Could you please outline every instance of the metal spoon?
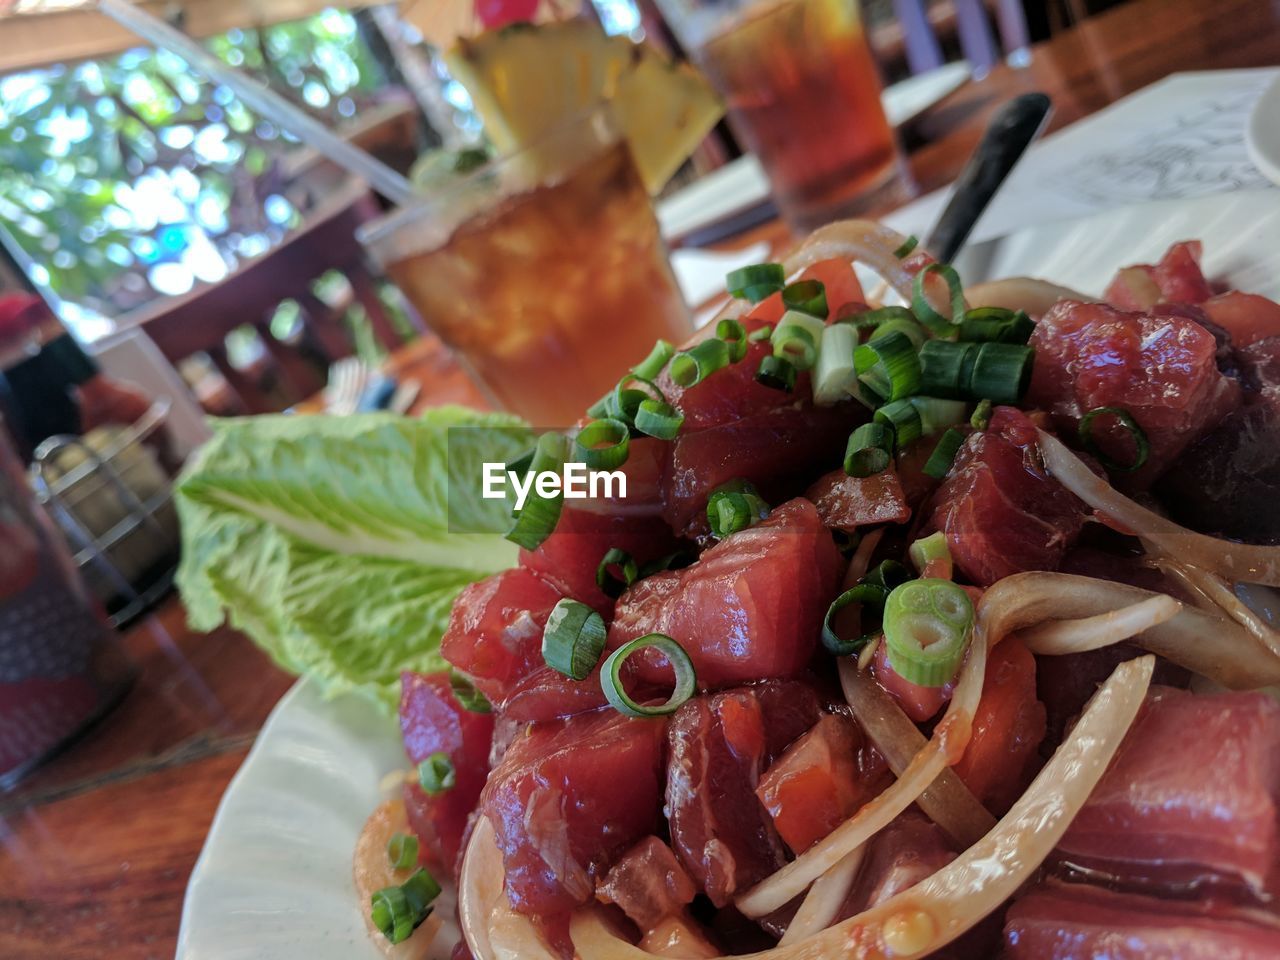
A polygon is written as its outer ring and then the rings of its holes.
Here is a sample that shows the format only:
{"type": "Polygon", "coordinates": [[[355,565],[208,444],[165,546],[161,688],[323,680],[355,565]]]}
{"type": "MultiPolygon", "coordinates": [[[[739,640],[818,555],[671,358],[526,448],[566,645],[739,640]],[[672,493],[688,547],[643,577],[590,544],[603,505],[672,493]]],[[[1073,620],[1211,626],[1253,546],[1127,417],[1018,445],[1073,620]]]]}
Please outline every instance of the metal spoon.
{"type": "Polygon", "coordinates": [[[1025,151],[1044,129],[1052,111],[1051,99],[1044,93],[1037,92],[1018,96],[999,109],[986,129],[978,146],[958,178],[951,198],[925,242],[924,247],[940,262],[951,262],[964,243],[972,229],[1025,151]]]}

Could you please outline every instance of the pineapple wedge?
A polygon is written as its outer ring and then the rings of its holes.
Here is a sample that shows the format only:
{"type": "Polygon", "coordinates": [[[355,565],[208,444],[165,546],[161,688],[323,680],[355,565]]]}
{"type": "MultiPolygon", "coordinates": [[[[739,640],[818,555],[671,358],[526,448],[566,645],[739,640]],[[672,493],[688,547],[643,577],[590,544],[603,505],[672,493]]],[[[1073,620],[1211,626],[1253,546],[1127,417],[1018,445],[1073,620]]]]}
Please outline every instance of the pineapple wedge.
{"type": "Polygon", "coordinates": [[[497,151],[505,154],[533,144],[567,119],[606,99],[612,103],[616,120],[627,137],[646,188],[655,195],[721,117],[724,106],[706,81],[690,67],[671,63],[653,48],[604,34],[597,25],[584,19],[537,25],[517,24],[460,41],[444,55],[449,71],[466,88],[497,151]]]}

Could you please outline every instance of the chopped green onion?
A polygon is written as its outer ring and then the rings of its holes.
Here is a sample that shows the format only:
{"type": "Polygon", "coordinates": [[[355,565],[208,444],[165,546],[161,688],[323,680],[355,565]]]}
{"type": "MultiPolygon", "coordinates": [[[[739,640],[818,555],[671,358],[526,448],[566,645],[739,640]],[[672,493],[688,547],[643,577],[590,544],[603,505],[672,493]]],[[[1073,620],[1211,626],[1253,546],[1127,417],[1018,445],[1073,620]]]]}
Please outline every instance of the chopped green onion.
{"type": "Polygon", "coordinates": [[[617,420],[630,427],[634,426],[634,421],[640,407],[647,399],[653,399],[659,402],[665,402],[665,396],[653,380],[631,373],[619,380],[612,393],[606,399],[606,412],[604,418],[617,420]],[[632,387],[631,384],[640,384],[641,388],[632,387]]]}
{"type": "Polygon", "coordinates": [[[654,380],[661,372],[675,352],[674,345],[660,338],[655,344],[649,355],[642,361],[632,368],[632,373],[637,377],[647,381],[654,380]]]}
{"type": "Polygon", "coordinates": [[[763,385],[771,388],[789,392],[794,388],[797,374],[795,366],[786,359],[772,355],[763,357],[758,367],[754,379],[763,385]]]}
{"type": "Polygon", "coordinates": [[[939,263],[932,263],[919,272],[913,281],[912,309],[917,318],[938,337],[953,338],[957,332],[957,325],[963,318],[965,311],[963,290],[959,276],[951,266],[939,263]],[[950,300],[950,316],[944,316],[935,310],[924,292],[929,275],[937,275],[944,280],[948,288],[950,300]]]}
{"type": "Polygon", "coordinates": [[[707,515],[713,536],[721,539],[748,527],[765,518],[769,512],[769,507],[751,484],[744,481],[732,481],[712,491],[707,504],[707,515]]]}
{"type": "Polygon", "coordinates": [[[663,440],[671,440],[676,437],[685,419],[683,414],[665,402],[652,399],[645,399],[640,404],[634,419],[635,429],[643,434],[663,440]]]}
{"type": "Polygon", "coordinates": [[[944,478],[950,469],[957,453],[965,440],[965,434],[952,426],[943,434],[923,468],[923,473],[932,478],[940,480],[944,478]]]}
{"type": "Polygon", "coordinates": [[[919,415],[922,435],[931,436],[946,427],[964,422],[968,407],[963,401],[921,396],[914,396],[909,399],[919,415]]]}
{"type": "Polygon", "coordinates": [[[862,425],[855,429],[849,438],[843,463],[845,473],[853,477],[864,478],[884,471],[892,462],[892,453],[894,442],[893,430],[881,423],[873,422],[862,425]]]}
{"type": "Polygon", "coordinates": [[[412,866],[418,861],[419,843],[417,836],[396,832],[389,840],[387,846],[387,853],[389,862],[392,868],[397,870],[406,869],[412,866]]]}
{"type": "Polygon", "coordinates": [[[944,580],[952,576],[952,558],[945,535],[941,530],[928,536],[914,541],[908,549],[908,555],[917,571],[923,576],[926,569],[932,564],[934,568],[943,567],[945,572],[944,580]]]}
{"type": "Polygon", "coordinates": [[[485,714],[492,712],[492,706],[486,697],[476,689],[470,679],[454,668],[450,668],[450,685],[452,694],[459,705],[469,712],[485,714]]]}
{"type": "Polygon", "coordinates": [[[800,280],[782,288],[781,296],[784,307],[790,310],[796,310],[823,319],[828,316],[829,310],[824,285],[818,280],[800,280]]]}
{"type": "Polygon", "coordinates": [[[730,272],[726,277],[726,286],[732,297],[745,299],[753,303],[758,303],[773,293],[781,290],[785,284],[785,271],[783,265],[778,263],[766,263],[746,266],[730,272]]]}
{"type": "Polygon", "coordinates": [[[816,367],[813,376],[813,397],[815,405],[830,406],[847,397],[850,387],[857,384],[854,354],[858,346],[858,332],[853,326],[846,324],[832,324],[824,328],[821,339],[816,367]]]}
{"type": "Polygon", "coordinates": [[[813,367],[817,358],[817,351],[825,326],[822,320],[799,311],[791,310],[784,314],[775,328],[771,338],[774,356],[786,359],[799,370],[807,370],[813,367]]]}
{"type": "Polygon", "coordinates": [[[995,403],[1018,403],[1030,383],[1035,351],[1030,347],[1012,344],[990,342],[979,345],[967,394],[971,398],[989,398],[995,403]]]}
{"type": "Polygon", "coordinates": [[[441,751],[432,754],[418,765],[418,776],[420,785],[425,792],[430,795],[438,795],[444,793],[453,788],[456,782],[456,771],[448,753],[441,751]]]}
{"type": "Polygon", "coordinates": [[[431,874],[424,868],[420,868],[408,877],[400,888],[405,895],[410,907],[422,914],[423,920],[430,913],[429,906],[441,894],[441,887],[431,874]]]}
{"type": "Polygon", "coordinates": [[[970,424],[975,430],[982,431],[986,429],[990,421],[992,415],[993,405],[991,399],[982,399],[977,405],[970,419],[970,424]]]}
{"type": "Polygon", "coordinates": [[[907,582],[911,579],[910,574],[906,567],[898,561],[889,559],[883,561],[862,578],[861,582],[883,587],[887,592],[899,585],[907,582]]]}
{"type": "Polygon", "coordinates": [[[602,617],[587,605],[569,598],[562,598],[553,608],[547,619],[542,636],[541,650],[543,659],[548,666],[571,679],[580,681],[586,678],[596,666],[604,649],[606,630],[602,617]]]}
{"type": "Polygon", "coordinates": [[[854,354],[855,368],[859,380],[877,396],[886,401],[898,400],[914,394],[920,386],[921,372],[920,360],[914,345],[909,337],[901,332],[892,332],[885,336],[878,336],[858,347],[854,354]]]}
{"type": "Polygon", "coordinates": [[[839,317],[836,322],[850,324],[860,329],[875,328],[886,323],[896,321],[908,321],[916,324],[916,318],[908,308],[900,306],[886,306],[867,310],[857,310],[846,316],[839,317]]]}
{"type": "Polygon", "coordinates": [[[616,598],[637,579],[639,575],[637,565],[630,553],[619,548],[610,548],[604,555],[597,568],[595,580],[598,587],[610,598],[616,598]],[[615,565],[622,574],[621,578],[614,576],[609,568],[615,565]]]}
{"type": "Polygon", "coordinates": [[[601,470],[611,470],[626,462],[629,450],[630,431],[626,423],[616,419],[607,418],[593,421],[580,429],[574,440],[574,447],[578,458],[590,468],[601,470]]]}
{"type": "Polygon", "coordinates": [[[526,453],[505,465],[505,469],[510,472],[514,473],[523,478],[530,470],[536,450],[536,448],[528,451],[526,453]]]}
{"type": "Polygon", "coordinates": [[[893,251],[894,256],[899,259],[903,259],[912,253],[916,248],[919,242],[916,236],[910,234],[900,246],[893,251]]]}
{"type": "Polygon", "coordinates": [[[921,380],[920,391],[926,395],[952,399],[961,399],[967,396],[973,363],[979,346],[973,343],[960,343],[943,340],[930,340],[920,348],[921,380]]]}
{"type": "Polygon", "coordinates": [[[411,909],[404,891],[399,887],[388,887],[371,894],[371,919],[375,927],[393,944],[401,943],[409,937],[423,918],[419,919],[416,911],[411,909]]]}
{"type": "Polygon", "coordinates": [[[844,592],[831,603],[824,618],[821,637],[824,648],[834,656],[847,656],[860,652],[880,631],[874,630],[865,632],[857,638],[848,640],[841,638],[837,633],[832,622],[835,615],[853,603],[857,603],[876,608],[882,608],[888,595],[888,591],[879,585],[861,583],[844,592]]]}
{"type": "Polygon", "coordinates": [[[896,332],[901,333],[908,337],[917,351],[924,345],[928,338],[926,332],[920,324],[912,318],[903,318],[899,317],[887,320],[875,327],[869,339],[873,340],[896,332]]]}
{"type": "Polygon", "coordinates": [[[701,382],[717,370],[729,365],[732,352],[728,343],[717,338],[709,338],[684,351],[676,353],[671,359],[668,372],[673,382],[684,388],[691,387],[701,382]]]}
{"type": "Polygon", "coordinates": [[[960,341],[993,342],[1026,344],[1036,325],[1024,311],[1014,311],[999,307],[988,306],[975,308],[966,312],[960,323],[959,336],[960,341]]]}
{"type": "Polygon", "coordinates": [[[632,717],[651,717],[671,714],[692,697],[696,689],[696,672],[693,662],[685,650],[671,637],[657,633],[651,633],[631,641],[618,648],[605,660],[601,673],[601,685],[607,700],[619,712],[632,717]],[[675,672],[674,690],[668,700],[660,705],[641,705],[628,695],[623,685],[621,674],[623,666],[629,657],[643,649],[652,649],[666,657],[675,672]]]}
{"type": "Polygon", "coordinates": [[[767,341],[771,339],[773,327],[769,324],[765,324],[749,334],[747,340],[753,343],[758,342],[767,341]]]}
{"type": "Polygon", "coordinates": [[[426,869],[418,868],[402,885],[384,888],[371,895],[371,919],[375,927],[394,945],[409,938],[413,932],[432,912],[431,905],[441,893],[440,886],[426,869]]]}
{"type": "Polygon", "coordinates": [[[737,363],[745,357],[749,346],[746,336],[745,328],[738,320],[731,318],[726,318],[719,321],[716,328],[716,337],[728,344],[730,351],[730,359],[732,363],[737,363]]]}
{"type": "MultiPolygon", "coordinates": [[[[554,530],[558,522],[563,503],[563,489],[550,497],[543,497],[532,487],[524,506],[517,514],[514,525],[505,538],[529,550],[535,550],[554,530]]],[[[529,471],[538,474],[546,472],[561,473],[568,453],[568,439],[561,434],[549,431],[539,437],[529,471]]]]}
{"type": "Polygon", "coordinates": [[[885,602],[883,626],[889,664],[902,678],[917,685],[935,687],[944,685],[952,679],[966,650],[974,617],[973,604],[965,590],[948,580],[930,578],[910,581],[894,588],[885,602]]]}
{"type": "Polygon", "coordinates": [[[923,431],[920,416],[910,398],[904,398],[884,405],[876,410],[874,416],[875,422],[883,424],[893,429],[897,448],[901,449],[920,437],[923,431]]]}
{"type": "Polygon", "coordinates": [[[1134,472],[1142,468],[1148,460],[1150,448],[1149,442],[1145,432],[1127,410],[1119,407],[1098,407],[1086,413],[1079,423],[1078,432],[1081,444],[1108,469],[1115,472],[1126,473],[1134,472]],[[1093,437],[1093,426],[1096,419],[1105,415],[1113,416],[1117,421],[1132,437],[1136,450],[1133,462],[1129,464],[1123,464],[1113,459],[1102,451],[1093,437]]]}

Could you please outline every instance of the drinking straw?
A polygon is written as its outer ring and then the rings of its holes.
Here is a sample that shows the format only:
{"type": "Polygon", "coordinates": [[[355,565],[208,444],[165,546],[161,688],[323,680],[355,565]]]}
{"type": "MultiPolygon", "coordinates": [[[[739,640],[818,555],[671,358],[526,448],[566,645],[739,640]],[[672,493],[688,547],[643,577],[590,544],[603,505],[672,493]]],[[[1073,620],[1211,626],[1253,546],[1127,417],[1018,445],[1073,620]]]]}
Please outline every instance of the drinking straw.
{"type": "Polygon", "coordinates": [[[105,13],[147,41],[180,57],[194,70],[229,88],[246,104],[258,113],[301,139],[368,183],[395,204],[401,206],[411,203],[417,194],[407,179],[368,153],[332,132],[325,126],[263,84],[227,64],[206,50],[191,38],[128,0],[98,0],[98,6],[105,13]]]}

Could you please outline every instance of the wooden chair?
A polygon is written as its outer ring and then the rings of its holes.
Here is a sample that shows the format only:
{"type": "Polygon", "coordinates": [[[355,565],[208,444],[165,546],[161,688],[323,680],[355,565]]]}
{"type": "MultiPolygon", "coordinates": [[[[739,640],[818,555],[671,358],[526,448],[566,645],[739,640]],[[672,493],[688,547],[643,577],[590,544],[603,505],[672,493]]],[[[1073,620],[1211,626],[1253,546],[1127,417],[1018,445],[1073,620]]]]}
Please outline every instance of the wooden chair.
{"type": "MultiPolygon", "coordinates": [[[[313,281],[335,269],[350,282],[352,300],[362,306],[380,346],[391,351],[405,342],[378,296],[378,281],[369,269],[363,249],[356,238],[356,228],[382,212],[365,184],[350,179],[308,215],[306,223],[264,254],[248,262],[221,281],[157,303],[122,319],[121,326],[140,325],[173,365],[195,355],[206,353],[231,387],[245,413],[280,411],[323,388],[331,362],[354,353],[354,344],[342,321],[348,303],[327,304],[312,292],[313,281]],[[235,367],[227,357],[227,335],[247,324],[255,329],[265,348],[264,362],[246,370],[235,367]],[[270,321],[280,304],[292,298],[302,309],[302,324],[284,341],[271,334],[270,321]]],[[[421,320],[411,315],[412,322],[421,331],[421,320]]]]}

